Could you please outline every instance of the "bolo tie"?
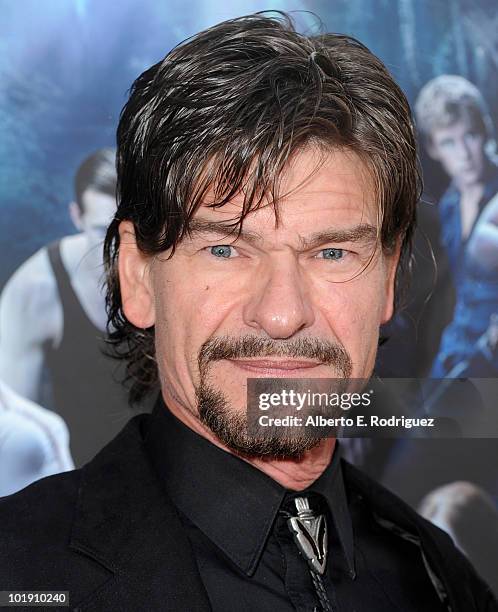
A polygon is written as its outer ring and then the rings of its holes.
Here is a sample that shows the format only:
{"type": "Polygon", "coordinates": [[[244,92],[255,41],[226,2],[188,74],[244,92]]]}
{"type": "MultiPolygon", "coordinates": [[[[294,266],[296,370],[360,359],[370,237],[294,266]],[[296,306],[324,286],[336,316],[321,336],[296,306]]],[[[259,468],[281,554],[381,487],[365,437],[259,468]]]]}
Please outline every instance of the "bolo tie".
{"type": "Polygon", "coordinates": [[[328,537],[326,517],[322,514],[317,515],[310,507],[308,497],[297,497],[293,499],[298,516],[290,516],[287,520],[287,525],[293,536],[293,540],[301,554],[307,562],[314,588],[323,612],[333,612],[333,608],[327,595],[323,579],[326,567],[328,548],[328,537]]]}

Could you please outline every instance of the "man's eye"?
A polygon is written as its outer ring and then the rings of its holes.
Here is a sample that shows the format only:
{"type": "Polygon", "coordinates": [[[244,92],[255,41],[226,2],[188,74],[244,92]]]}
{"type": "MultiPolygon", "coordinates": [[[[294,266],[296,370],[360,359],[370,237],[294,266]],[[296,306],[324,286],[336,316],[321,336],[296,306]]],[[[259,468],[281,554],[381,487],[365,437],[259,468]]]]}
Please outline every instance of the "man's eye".
{"type": "Polygon", "coordinates": [[[236,250],[232,246],[228,245],[216,245],[209,248],[211,254],[219,258],[229,258],[237,256],[236,250]]]}
{"type": "Polygon", "coordinates": [[[336,248],[327,248],[321,250],[319,254],[318,258],[333,260],[339,260],[343,258],[346,252],[342,249],[336,248]]]}
{"type": "Polygon", "coordinates": [[[467,132],[465,135],[465,139],[468,141],[474,141],[479,139],[480,138],[480,134],[479,133],[474,131],[475,132],[467,132]]]}

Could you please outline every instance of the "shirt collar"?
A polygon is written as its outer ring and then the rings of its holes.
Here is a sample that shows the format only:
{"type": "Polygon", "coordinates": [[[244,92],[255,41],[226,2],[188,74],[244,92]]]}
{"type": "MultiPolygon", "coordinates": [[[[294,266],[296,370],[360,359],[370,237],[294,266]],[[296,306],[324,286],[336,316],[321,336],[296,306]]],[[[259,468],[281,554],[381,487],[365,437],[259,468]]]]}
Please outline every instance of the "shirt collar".
{"type": "MultiPolygon", "coordinates": [[[[290,491],[245,461],[221,449],[187,427],[172,414],[159,396],[150,420],[145,439],[145,445],[154,466],[165,486],[167,492],[176,507],[193,523],[234,563],[247,575],[252,575],[256,569],[276,516],[285,497],[290,491]]],[[[302,493],[315,492],[322,495],[327,501],[349,570],[353,573],[353,533],[342,474],[341,461],[336,447],[332,461],[322,475],[302,493]]]]}

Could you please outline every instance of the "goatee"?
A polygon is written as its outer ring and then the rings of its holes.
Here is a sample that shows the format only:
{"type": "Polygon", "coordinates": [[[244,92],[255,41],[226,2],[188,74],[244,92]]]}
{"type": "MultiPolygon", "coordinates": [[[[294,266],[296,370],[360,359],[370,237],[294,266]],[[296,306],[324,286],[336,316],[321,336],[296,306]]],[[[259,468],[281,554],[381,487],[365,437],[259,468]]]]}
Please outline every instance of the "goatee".
{"type": "Polygon", "coordinates": [[[343,379],[351,375],[352,363],[348,354],[342,346],[326,341],[309,338],[302,338],[290,341],[278,341],[250,336],[244,336],[236,339],[225,337],[210,339],[201,347],[198,360],[200,376],[200,383],[196,390],[199,415],[202,423],[209,428],[224,445],[234,452],[247,458],[286,459],[297,459],[320,443],[320,438],[306,434],[303,428],[299,434],[294,432],[288,436],[269,433],[263,436],[248,435],[247,414],[235,411],[222,391],[214,388],[208,381],[211,362],[227,359],[276,356],[283,357],[313,359],[331,367],[336,375],[343,379]]]}

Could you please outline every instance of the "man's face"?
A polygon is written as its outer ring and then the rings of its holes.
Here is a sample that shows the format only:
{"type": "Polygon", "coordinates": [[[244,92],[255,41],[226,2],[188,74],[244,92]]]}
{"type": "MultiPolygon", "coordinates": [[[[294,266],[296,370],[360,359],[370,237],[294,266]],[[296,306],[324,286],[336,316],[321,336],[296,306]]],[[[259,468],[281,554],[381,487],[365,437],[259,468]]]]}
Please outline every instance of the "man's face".
{"type": "Polygon", "coordinates": [[[149,269],[151,305],[145,299],[128,298],[134,291],[125,289],[124,306],[127,317],[143,322],[140,312],[153,312],[148,323],[155,324],[156,353],[163,393],[167,404],[173,401],[195,415],[204,418],[215,403],[239,427],[246,408],[246,382],[248,377],[327,378],[368,378],[374,366],[380,324],[386,322],[392,314],[394,275],[398,256],[385,256],[377,245],[378,210],[371,177],[359,159],[351,153],[337,152],[328,154],[325,163],[317,169],[317,155],[310,150],[298,154],[284,175],[279,203],[280,225],[276,229],[273,207],[268,205],[248,215],[243,224],[243,237],[228,236],[218,227],[237,218],[241,210],[242,196],[217,209],[201,206],[194,215],[193,234],[182,241],[171,259],[164,254],[153,259],[149,269]],[[374,258],[362,273],[353,278],[369,261],[374,252],[374,258]]]}
{"type": "Polygon", "coordinates": [[[443,168],[460,189],[482,182],[485,166],[484,135],[473,127],[468,119],[462,119],[449,126],[434,129],[431,134],[431,143],[429,147],[429,154],[442,164],[443,168]]]}
{"type": "Polygon", "coordinates": [[[116,201],[114,197],[102,192],[89,188],[82,193],[82,212],[74,203],[72,215],[77,228],[85,234],[88,245],[88,255],[100,269],[102,264],[102,247],[107,229],[114,216],[116,209],[116,201]]]}
{"type": "Polygon", "coordinates": [[[116,198],[110,195],[90,188],[83,192],[82,197],[82,211],[80,211],[79,224],[79,229],[84,232],[92,243],[102,243],[109,225],[113,218],[116,211],[116,198]]]}

